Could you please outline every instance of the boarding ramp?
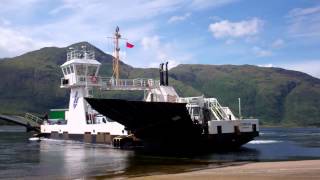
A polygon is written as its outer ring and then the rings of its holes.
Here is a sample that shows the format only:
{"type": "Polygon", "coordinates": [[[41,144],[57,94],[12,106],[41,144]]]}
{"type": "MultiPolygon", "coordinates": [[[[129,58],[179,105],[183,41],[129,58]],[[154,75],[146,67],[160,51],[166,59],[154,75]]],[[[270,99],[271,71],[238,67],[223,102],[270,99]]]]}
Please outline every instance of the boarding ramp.
{"type": "Polygon", "coordinates": [[[234,118],[233,114],[231,114],[231,119],[230,118],[228,112],[227,114],[227,110],[229,110],[229,108],[223,107],[221,106],[216,98],[205,98],[205,103],[207,104],[208,108],[209,109],[210,109],[212,113],[216,118],[217,120],[232,120],[232,118],[234,118]]]}
{"type": "Polygon", "coordinates": [[[41,127],[39,126],[43,123],[43,119],[41,118],[39,118],[39,117],[29,113],[25,113],[25,118],[28,123],[32,126],[36,126],[41,127]]]}
{"type": "Polygon", "coordinates": [[[187,103],[188,105],[186,106],[194,106],[205,107],[211,111],[216,120],[234,120],[238,119],[236,118],[228,107],[223,107],[221,106],[216,98],[204,98],[204,96],[201,96],[197,97],[189,97],[179,98],[179,102],[187,103]]]}
{"type": "Polygon", "coordinates": [[[40,130],[40,126],[42,122],[42,119],[29,113],[26,113],[25,117],[13,115],[6,115],[0,114],[0,120],[1,120],[13,123],[18,125],[23,126],[27,128],[27,131],[35,131],[39,132],[40,130]]]}

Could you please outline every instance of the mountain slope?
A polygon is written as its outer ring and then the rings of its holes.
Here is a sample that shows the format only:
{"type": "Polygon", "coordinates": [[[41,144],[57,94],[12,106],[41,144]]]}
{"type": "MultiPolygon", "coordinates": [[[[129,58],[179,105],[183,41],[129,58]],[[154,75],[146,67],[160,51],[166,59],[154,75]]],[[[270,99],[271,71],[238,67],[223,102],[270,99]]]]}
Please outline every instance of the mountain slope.
{"type": "MultiPolygon", "coordinates": [[[[0,112],[11,113],[22,113],[26,111],[37,112],[43,112],[47,111],[48,107],[53,107],[66,106],[68,99],[67,92],[64,90],[59,88],[62,73],[59,66],[65,61],[68,47],[64,48],[48,47],[13,58],[7,58],[1,61],[0,62],[0,75],[1,79],[0,88],[0,94],[1,105],[0,112]]],[[[103,68],[107,69],[112,63],[112,56],[105,54],[100,50],[85,42],[81,43],[73,44],[72,47],[78,48],[84,45],[94,49],[96,53],[96,57],[105,64],[103,68]]]]}
{"type": "MultiPolygon", "coordinates": [[[[203,94],[209,97],[217,97],[221,104],[228,106],[237,114],[238,110],[238,97],[241,97],[242,107],[242,114],[246,117],[258,117],[263,123],[270,124],[315,125],[320,125],[320,80],[303,73],[294,71],[290,71],[278,68],[265,68],[248,65],[237,66],[231,65],[179,65],[170,71],[170,82],[181,96],[199,96],[203,94]]],[[[67,107],[69,90],[59,88],[62,73],[59,66],[66,60],[66,53],[69,47],[79,48],[85,46],[94,50],[96,57],[102,64],[100,75],[105,76],[112,76],[112,56],[105,53],[86,42],[77,43],[65,48],[48,47],[13,58],[7,58],[0,60],[0,113],[17,113],[32,112],[41,114],[51,108],[67,107]]],[[[121,78],[154,78],[158,79],[159,73],[158,69],[154,68],[134,68],[121,62],[121,78]]],[[[142,92],[104,92],[96,91],[95,94],[99,97],[134,99],[140,99],[144,96],[142,92]]]]}
{"type": "Polygon", "coordinates": [[[203,92],[207,96],[217,96],[221,103],[231,107],[236,113],[238,108],[238,102],[237,98],[240,97],[242,101],[242,106],[243,114],[248,117],[257,117],[268,123],[289,123],[303,125],[319,125],[320,121],[320,80],[312,77],[304,73],[286,70],[279,68],[268,68],[246,65],[241,66],[227,65],[216,66],[214,65],[180,65],[171,70],[173,79],[181,81],[203,92]]]}
{"type": "MultiPolygon", "coordinates": [[[[80,49],[82,46],[95,51],[95,56],[102,64],[100,70],[100,76],[112,76],[112,56],[103,52],[90,44],[86,42],[81,42],[69,46],[65,48],[49,47],[35,51],[13,58],[7,58],[0,60],[0,75],[1,79],[0,88],[0,113],[14,113],[35,112],[41,114],[51,108],[64,107],[68,104],[69,96],[69,91],[64,89],[60,89],[60,80],[62,76],[60,65],[65,62],[67,50],[71,47],[80,49]]],[[[134,68],[121,62],[120,63],[120,78],[130,78],[147,77],[158,78],[156,69],[146,69],[134,68]]],[[[140,99],[143,97],[143,93],[136,92],[132,93],[124,92],[96,92],[104,97],[112,98],[123,98],[140,99]]],[[[190,89],[189,92],[197,92],[192,88],[180,82],[175,81],[179,89],[190,89]]]]}

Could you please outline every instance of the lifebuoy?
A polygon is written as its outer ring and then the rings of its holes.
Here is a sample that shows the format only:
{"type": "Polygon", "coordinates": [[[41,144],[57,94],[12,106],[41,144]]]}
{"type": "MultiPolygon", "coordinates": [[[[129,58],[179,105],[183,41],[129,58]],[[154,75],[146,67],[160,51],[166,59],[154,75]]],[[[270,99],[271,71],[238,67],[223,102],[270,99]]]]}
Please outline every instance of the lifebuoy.
{"type": "Polygon", "coordinates": [[[97,77],[95,76],[91,76],[91,78],[90,78],[92,83],[97,83],[97,77]]]}

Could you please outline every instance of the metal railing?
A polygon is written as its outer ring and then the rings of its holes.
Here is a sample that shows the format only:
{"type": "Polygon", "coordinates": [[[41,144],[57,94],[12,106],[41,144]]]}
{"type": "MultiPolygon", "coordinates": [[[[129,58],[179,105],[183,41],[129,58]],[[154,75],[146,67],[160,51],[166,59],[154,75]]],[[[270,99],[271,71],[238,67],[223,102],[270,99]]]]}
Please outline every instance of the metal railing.
{"type": "Polygon", "coordinates": [[[25,116],[24,117],[28,123],[32,126],[40,126],[40,123],[41,125],[43,121],[44,120],[34,115],[29,113],[25,113],[25,116]]]}
{"type": "Polygon", "coordinates": [[[107,90],[145,90],[151,88],[159,87],[159,82],[158,80],[148,79],[139,78],[137,79],[119,79],[117,80],[113,78],[108,78],[102,77],[100,78],[101,82],[101,88],[107,90]]]}
{"type": "Polygon", "coordinates": [[[219,120],[224,120],[228,119],[228,116],[224,109],[225,108],[221,106],[216,98],[205,98],[205,100],[208,104],[208,106],[216,117],[218,121],[219,120]]]}
{"type": "Polygon", "coordinates": [[[181,98],[180,97],[179,102],[184,102],[188,104],[187,106],[194,106],[194,105],[202,107],[203,106],[204,106],[212,111],[211,112],[216,119],[219,120],[225,120],[229,119],[227,110],[229,110],[228,108],[224,107],[221,106],[216,98],[205,98],[202,96],[198,96],[200,97],[193,97],[181,98]]]}
{"type": "Polygon", "coordinates": [[[74,59],[89,59],[94,60],[95,58],[95,54],[93,50],[82,50],[72,49],[67,52],[67,61],[74,59]]]}
{"type": "Polygon", "coordinates": [[[120,79],[116,80],[116,79],[111,77],[89,76],[76,76],[76,80],[72,79],[67,79],[61,78],[61,87],[68,88],[71,86],[82,86],[95,87],[99,87],[103,90],[146,90],[151,88],[155,88],[159,87],[159,80],[149,79],[140,78],[134,79],[120,79]]]}

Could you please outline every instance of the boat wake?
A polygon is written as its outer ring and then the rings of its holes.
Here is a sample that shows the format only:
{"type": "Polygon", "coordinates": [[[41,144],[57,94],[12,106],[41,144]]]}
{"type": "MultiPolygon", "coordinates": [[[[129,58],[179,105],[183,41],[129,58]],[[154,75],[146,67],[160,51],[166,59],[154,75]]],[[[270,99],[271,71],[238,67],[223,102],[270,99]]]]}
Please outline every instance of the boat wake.
{"type": "Polygon", "coordinates": [[[29,138],[29,141],[38,141],[42,140],[38,137],[33,137],[29,138]]]}
{"type": "Polygon", "coordinates": [[[271,140],[255,140],[251,141],[247,144],[268,144],[279,143],[283,141],[271,140]]]}

